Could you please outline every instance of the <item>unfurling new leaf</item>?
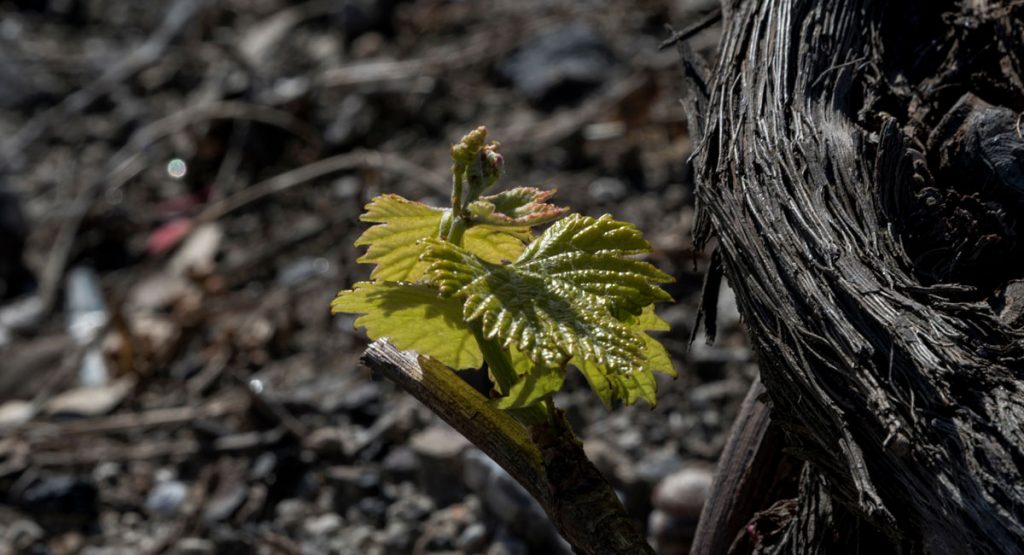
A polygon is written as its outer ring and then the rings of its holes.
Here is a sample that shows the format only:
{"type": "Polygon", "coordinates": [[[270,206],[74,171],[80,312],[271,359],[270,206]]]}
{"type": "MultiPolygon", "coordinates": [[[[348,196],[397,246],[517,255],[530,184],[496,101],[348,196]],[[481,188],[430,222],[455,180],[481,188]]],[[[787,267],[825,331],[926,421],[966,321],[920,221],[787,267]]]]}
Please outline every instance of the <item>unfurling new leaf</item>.
{"type": "MultiPolygon", "coordinates": [[[[408,200],[398,195],[389,194],[377,197],[368,204],[360,220],[376,224],[365,231],[355,242],[355,246],[368,246],[367,253],[357,260],[362,263],[377,264],[370,277],[375,280],[398,281],[415,281],[421,277],[427,265],[418,259],[423,249],[420,240],[437,236],[439,227],[446,210],[437,209],[422,203],[408,200]]],[[[530,237],[529,228],[523,225],[512,227],[496,227],[483,225],[473,227],[466,232],[464,243],[482,258],[494,262],[514,259],[519,256],[530,237]]]]}
{"type": "Polygon", "coordinates": [[[635,227],[606,215],[596,218],[573,214],[563,218],[567,209],[547,203],[553,193],[525,186],[488,196],[481,196],[500,174],[502,162],[497,143],[485,144],[486,130],[478,128],[452,149],[454,183],[451,209],[441,210],[391,194],[372,200],[361,220],[374,223],[355,243],[369,248],[359,261],[376,265],[369,282],[356,284],[353,290],[341,292],[332,304],[332,311],[361,314],[354,324],[364,327],[371,338],[389,337],[399,348],[415,350],[456,369],[487,364],[502,396],[494,404],[503,409],[524,409],[548,398],[562,387],[568,364],[576,365],[607,406],[617,399],[630,404],[642,399],[654,406],[656,389],[653,371],[676,375],[666,350],[647,332],[667,329],[667,324],[653,313],[653,303],[671,299],[659,285],[673,278],[634,256],[650,252],[650,246],[635,227]],[[551,226],[534,239],[529,228],[554,221],[551,226]]]}

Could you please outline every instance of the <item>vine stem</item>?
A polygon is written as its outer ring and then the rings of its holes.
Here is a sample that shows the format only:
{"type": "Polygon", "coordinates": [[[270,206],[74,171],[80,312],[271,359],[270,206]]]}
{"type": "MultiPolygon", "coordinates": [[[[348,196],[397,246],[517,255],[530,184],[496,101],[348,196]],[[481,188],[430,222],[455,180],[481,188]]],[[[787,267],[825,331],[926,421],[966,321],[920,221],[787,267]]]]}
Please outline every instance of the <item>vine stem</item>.
{"type": "Polygon", "coordinates": [[[435,360],[399,350],[385,340],[377,340],[368,347],[361,361],[368,367],[382,374],[419,400],[499,464],[539,502],[563,537],[570,543],[575,553],[583,555],[655,555],[626,512],[614,491],[585,454],[561,411],[553,410],[551,424],[527,427],[507,413],[496,408],[451,369],[435,360]]]}

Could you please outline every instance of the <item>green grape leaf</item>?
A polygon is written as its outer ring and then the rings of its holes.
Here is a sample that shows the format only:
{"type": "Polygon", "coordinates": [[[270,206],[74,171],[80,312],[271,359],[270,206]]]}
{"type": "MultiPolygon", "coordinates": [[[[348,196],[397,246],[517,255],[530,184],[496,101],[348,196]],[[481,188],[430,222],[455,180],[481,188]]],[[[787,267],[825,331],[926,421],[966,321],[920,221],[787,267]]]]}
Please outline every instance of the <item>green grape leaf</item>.
{"type": "Polygon", "coordinates": [[[585,361],[577,366],[606,407],[610,409],[613,399],[620,399],[627,404],[633,404],[639,399],[643,399],[653,408],[656,404],[656,383],[653,372],[660,372],[674,377],[678,376],[672,364],[670,355],[660,341],[649,335],[646,331],[666,331],[670,329],[668,324],[653,312],[653,305],[648,305],[639,316],[633,316],[627,319],[627,324],[644,339],[648,364],[643,370],[626,373],[610,370],[606,367],[590,361],[585,361]]]}
{"type": "MultiPolygon", "coordinates": [[[[368,246],[367,252],[356,261],[376,265],[371,274],[371,279],[383,281],[416,281],[422,276],[428,264],[419,260],[424,247],[419,241],[437,236],[440,223],[446,211],[439,209],[392,194],[375,197],[366,207],[366,211],[359,219],[376,224],[365,231],[355,242],[355,246],[368,246]]],[[[499,263],[504,260],[513,260],[519,256],[530,239],[530,233],[527,227],[498,227],[481,225],[472,227],[465,233],[464,244],[467,249],[489,262],[499,263]]]]}
{"type": "Polygon", "coordinates": [[[355,326],[366,328],[367,335],[373,339],[388,337],[399,349],[415,351],[423,355],[428,355],[453,368],[480,367],[483,362],[483,357],[472,332],[463,320],[461,302],[441,297],[436,289],[418,284],[387,282],[359,282],[351,290],[341,291],[331,304],[332,313],[347,313],[362,314],[355,321],[355,326]]]}
{"type": "Polygon", "coordinates": [[[639,399],[643,399],[653,407],[656,403],[656,383],[652,372],[645,370],[626,372],[608,371],[607,367],[585,359],[582,363],[574,362],[591,386],[592,390],[599,396],[606,408],[611,409],[613,399],[620,399],[627,404],[633,404],[639,399]]]}
{"type": "Polygon", "coordinates": [[[509,390],[508,394],[495,401],[496,408],[505,409],[523,408],[533,405],[546,397],[555,393],[561,389],[565,378],[564,370],[560,368],[543,366],[534,364],[530,359],[513,347],[510,347],[510,357],[519,377],[517,381],[509,390]]]}
{"type": "MultiPolygon", "coordinates": [[[[599,218],[571,215],[553,225],[531,243],[516,261],[508,265],[492,264],[450,243],[431,239],[423,257],[431,262],[426,278],[439,288],[444,296],[464,300],[463,317],[468,322],[479,322],[485,337],[497,339],[504,346],[513,345],[540,367],[562,369],[571,358],[580,366],[587,361],[622,374],[642,373],[650,366],[644,334],[615,317],[619,314],[639,316],[646,305],[671,298],[656,284],[671,281],[671,277],[647,263],[626,256],[650,251],[649,245],[634,226],[613,220],[608,214],[599,218]]],[[[630,389],[617,388],[608,386],[618,396],[628,399],[630,389]]]]}
{"type": "Polygon", "coordinates": [[[551,222],[561,217],[567,212],[568,208],[556,206],[545,202],[554,194],[555,190],[544,191],[531,187],[519,187],[493,195],[482,197],[466,206],[472,222],[500,226],[533,226],[551,222]]]}
{"type": "Polygon", "coordinates": [[[646,345],[649,366],[652,370],[666,374],[674,378],[678,377],[678,373],[673,367],[670,356],[662,343],[657,339],[649,335],[647,331],[669,331],[670,325],[655,313],[653,305],[648,305],[640,315],[627,320],[628,324],[636,331],[641,333],[646,345]]]}

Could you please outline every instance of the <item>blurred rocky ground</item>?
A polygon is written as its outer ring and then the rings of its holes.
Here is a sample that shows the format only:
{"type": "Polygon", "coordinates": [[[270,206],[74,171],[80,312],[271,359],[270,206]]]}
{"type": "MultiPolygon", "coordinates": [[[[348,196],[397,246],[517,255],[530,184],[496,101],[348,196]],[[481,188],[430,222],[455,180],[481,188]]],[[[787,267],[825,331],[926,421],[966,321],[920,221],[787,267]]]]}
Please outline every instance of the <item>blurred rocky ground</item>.
{"type": "MultiPolygon", "coordinates": [[[[492,555],[567,552],[543,513],[502,470],[412,399],[357,364],[366,340],[347,317],[332,317],[327,307],[335,292],[368,275],[351,243],[364,227],[356,219],[370,197],[388,191],[442,205],[448,192],[448,145],[481,123],[503,144],[508,183],[559,189],[557,199],[588,215],[609,214],[637,223],[654,244],[653,261],[678,279],[668,289],[678,303],[660,309],[673,328],[664,338],[682,377],[660,381],[659,405],[605,409],[575,373],[558,397],[592,456],[662,553],[684,553],[730,423],[756,369],[729,292],[720,299],[718,342],[689,345],[706,257],[690,249],[693,189],[677,55],[658,43],[714,6],[715,2],[676,0],[481,1],[255,0],[126,2],[117,0],[0,0],[0,554],[241,553],[338,554],[485,553],[492,555]]],[[[714,48],[717,28],[693,39],[699,51],[714,48]]]]}

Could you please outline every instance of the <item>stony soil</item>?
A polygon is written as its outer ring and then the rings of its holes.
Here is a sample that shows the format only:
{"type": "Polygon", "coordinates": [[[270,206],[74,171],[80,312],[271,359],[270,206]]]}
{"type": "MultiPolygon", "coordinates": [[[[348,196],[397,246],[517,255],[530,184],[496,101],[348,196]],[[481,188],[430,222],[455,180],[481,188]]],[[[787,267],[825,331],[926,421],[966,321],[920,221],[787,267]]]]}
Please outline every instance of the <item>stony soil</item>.
{"type": "MultiPolygon", "coordinates": [[[[593,457],[663,554],[683,552],[731,421],[756,368],[728,293],[720,301],[718,342],[689,345],[706,257],[691,249],[692,189],[677,56],[657,49],[668,24],[683,28],[714,3],[698,1],[312,1],[291,5],[278,0],[123,2],[108,0],[0,0],[0,473],[0,554],[135,553],[559,553],[566,549],[541,511],[505,473],[411,398],[357,364],[366,339],[348,317],[331,317],[327,307],[335,292],[368,275],[352,242],[364,227],[356,219],[369,198],[387,191],[442,204],[447,192],[447,147],[481,123],[503,144],[508,183],[558,188],[557,199],[588,215],[610,214],[637,223],[655,245],[652,260],[678,280],[667,288],[678,303],[660,310],[674,328],[664,338],[682,377],[660,381],[659,405],[605,409],[575,373],[555,402],[567,411],[593,457]]],[[[713,48],[716,28],[695,38],[697,48],[713,48]]]]}

